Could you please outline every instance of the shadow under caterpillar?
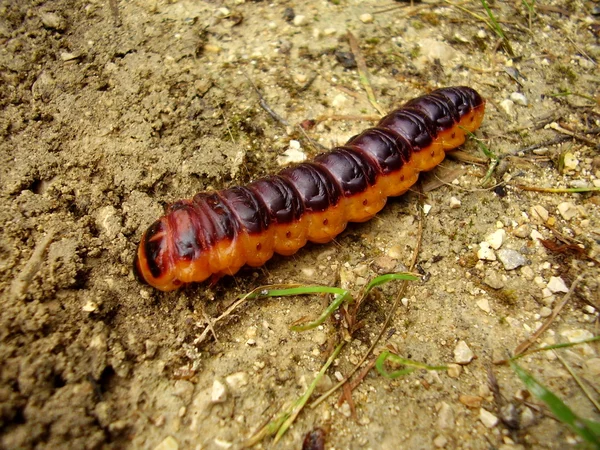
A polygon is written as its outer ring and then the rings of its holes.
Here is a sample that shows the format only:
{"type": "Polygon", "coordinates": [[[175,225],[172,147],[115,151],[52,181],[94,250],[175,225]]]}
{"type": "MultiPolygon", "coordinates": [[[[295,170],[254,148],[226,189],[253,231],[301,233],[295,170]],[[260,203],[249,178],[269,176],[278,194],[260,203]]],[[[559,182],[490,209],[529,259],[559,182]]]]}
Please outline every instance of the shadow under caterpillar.
{"type": "Polygon", "coordinates": [[[178,201],[169,206],[165,214],[150,226],[143,235],[134,262],[134,269],[138,278],[163,291],[175,290],[186,283],[203,281],[212,276],[234,275],[243,265],[261,266],[275,254],[292,255],[308,242],[326,243],[343,231],[348,222],[363,222],[370,219],[383,208],[388,197],[402,195],[416,182],[419,172],[432,169],[444,159],[445,153],[465,143],[465,129],[473,133],[480,125],[484,117],[485,101],[474,89],[462,86],[439,89],[410,101],[381,119],[377,125],[350,139],[345,145],[318,156],[311,162],[303,163],[243,186],[234,187],[216,192],[200,193],[191,199],[178,201]]]}

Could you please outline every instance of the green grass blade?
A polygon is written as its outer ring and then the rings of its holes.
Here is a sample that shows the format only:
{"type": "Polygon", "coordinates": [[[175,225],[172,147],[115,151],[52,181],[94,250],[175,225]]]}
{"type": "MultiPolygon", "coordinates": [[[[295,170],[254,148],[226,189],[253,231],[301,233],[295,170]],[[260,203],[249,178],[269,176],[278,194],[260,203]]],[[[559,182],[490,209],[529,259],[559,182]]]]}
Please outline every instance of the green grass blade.
{"type": "Polygon", "coordinates": [[[384,350],[377,359],[375,366],[378,372],[384,377],[392,379],[409,374],[410,373],[417,369],[443,371],[449,368],[446,366],[430,366],[426,364],[401,357],[392,353],[388,350],[384,350]],[[403,365],[408,367],[390,373],[386,369],[384,365],[388,360],[394,363],[403,365]]]}
{"type": "Polygon", "coordinates": [[[321,314],[316,320],[300,325],[294,325],[289,328],[293,331],[300,332],[308,330],[313,329],[325,322],[325,320],[335,312],[343,303],[352,301],[352,295],[347,291],[345,291],[345,294],[339,294],[335,296],[334,300],[321,314]]]}
{"type": "Polygon", "coordinates": [[[373,288],[394,280],[415,281],[421,277],[408,273],[391,273],[393,274],[388,274],[377,277],[370,281],[368,285],[365,288],[363,296],[366,296],[373,288]]]}
{"type": "Polygon", "coordinates": [[[512,368],[531,393],[545,404],[559,420],[567,425],[571,430],[582,438],[587,442],[593,445],[595,449],[600,449],[600,434],[599,432],[600,424],[596,423],[593,427],[588,426],[591,421],[583,419],[578,416],[563,402],[552,392],[540,383],[526,371],[513,361],[509,361],[512,368]]]}

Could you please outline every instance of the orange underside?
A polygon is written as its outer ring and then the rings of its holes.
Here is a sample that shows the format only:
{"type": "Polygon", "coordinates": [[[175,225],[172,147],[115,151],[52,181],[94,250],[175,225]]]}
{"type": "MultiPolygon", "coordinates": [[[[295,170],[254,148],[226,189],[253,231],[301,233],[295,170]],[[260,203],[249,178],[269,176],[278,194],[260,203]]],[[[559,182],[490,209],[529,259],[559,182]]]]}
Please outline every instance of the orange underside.
{"type": "Polygon", "coordinates": [[[159,278],[154,278],[147,268],[146,256],[141,245],[138,250],[138,269],[147,282],[159,290],[168,291],[176,289],[183,283],[201,282],[212,276],[233,275],[244,265],[257,267],[262,265],[276,253],[287,256],[295,253],[309,241],[317,243],[327,243],[344,230],[348,222],[363,222],[370,219],[383,208],[388,197],[402,195],[417,181],[419,172],[431,170],[444,160],[445,152],[459,147],[465,140],[465,129],[472,133],[480,126],[484,115],[484,104],[463,117],[460,123],[448,130],[441,132],[429,147],[413,154],[411,160],[398,171],[378,178],[375,184],[362,193],[341,199],[337,205],[323,212],[313,213],[306,213],[296,222],[273,226],[258,235],[243,233],[232,240],[223,240],[192,262],[186,261],[173,261],[173,267],[159,278]]]}

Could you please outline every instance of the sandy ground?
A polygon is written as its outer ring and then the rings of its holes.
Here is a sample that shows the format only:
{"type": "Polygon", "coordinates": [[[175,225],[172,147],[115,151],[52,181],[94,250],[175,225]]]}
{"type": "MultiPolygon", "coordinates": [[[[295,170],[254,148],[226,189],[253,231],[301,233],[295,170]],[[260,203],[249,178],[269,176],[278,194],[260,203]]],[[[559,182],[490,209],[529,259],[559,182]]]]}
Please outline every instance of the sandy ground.
{"type": "MultiPolygon", "coordinates": [[[[580,440],[525,391],[512,369],[492,362],[504,358],[538,329],[578,277],[582,278],[564,308],[533,346],[579,340],[598,334],[600,221],[599,194],[540,193],[520,190],[517,185],[545,187],[600,186],[600,158],[598,150],[600,59],[598,3],[578,0],[540,4],[531,17],[521,2],[496,2],[492,7],[512,45],[513,57],[481,19],[486,14],[479,2],[424,4],[350,0],[305,2],[116,0],[0,1],[0,293],[0,448],[235,448],[304,392],[337,343],[339,322],[329,321],[316,330],[297,334],[288,328],[295,319],[318,316],[328,300],[319,296],[248,301],[199,342],[209,318],[220,316],[239,295],[268,283],[342,284],[356,291],[377,274],[406,269],[418,238],[418,196],[412,193],[393,200],[371,223],[352,225],[329,245],[310,245],[291,258],[276,257],[261,269],[247,269],[212,286],[200,283],[167,295],[135,281],[131,263],[142,232],[173,201],[206,190],[242,184],[279,169],[277,160],[295,139],[309,158],[319,153],[297,126],[308,119],[323,119],[306,133],[327,149],[372,125],[368,117],[378,114],[368,101],[352,59],[346,31],[357,38],[378,103],[387,111],[437,87],[468,84],[488,99],[485,122],[476,135],[502,160],[487,189],[480,186],[487,166],[449,159],[434,173],[448,184],[428,192],[422,202],[432,207],[425,218],[418,267],[425,279],[411,284],[374,354],[390,345],[404,357],[434,365],[454,363],[460,340],[470,349],[459,372],[418,372],[392,381],[371,370],[351,396],[353,405],[337,403],[339,392],[315,408],[306,408],[278,446],[299,449],[306,433],[319,427],[325,430],[326,448],[567,448],[580,440]],[[269,107],[288,122],[285,127],[260,106],[255,84],[269,107]],[[488,382],[488,370],[496,375],[501,397],[495,398],[488,382]],[[507,269],[503,260],[506,253],[518,259],[520,267],[507,269]],[[540,237],[563,247],[545,249],[540,237]],[[354,116],[354,120],[337,120],[336,115],[354,116]],[[551,96],[565,90],[577,95],[551,96]]],[[[321,393],[350,371],[377,336],[401,286],[393,282],[375,291],[358,316],[364,322],[317,387],[321,393]]],[[[521,359],[522,364],[586,419],[600,417],[554,352],[542,352],[521,359]]],[[[597,344],[562,350],[557,355],[597,390],[600,371],[597,344]]],[[[473,140],[461,149],[483,159],[473,140]]],[[[272,448],[269,437],[257,447],[272,448]]]]}

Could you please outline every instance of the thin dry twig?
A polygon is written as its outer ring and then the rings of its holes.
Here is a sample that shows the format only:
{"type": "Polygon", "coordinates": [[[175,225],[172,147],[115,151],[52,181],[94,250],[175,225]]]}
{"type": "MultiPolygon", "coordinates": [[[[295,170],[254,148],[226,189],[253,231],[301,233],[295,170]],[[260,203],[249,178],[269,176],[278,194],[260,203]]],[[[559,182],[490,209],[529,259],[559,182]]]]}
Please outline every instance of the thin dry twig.
{"type": "Polygon", "coordinates": [[[564,296],[562,300],[554,309],[552,313],[535,333],[526,340],[517,346],[514,351],[514,356],[520,355],[528,349],[548,328],[560,313],[572,296],[576,287],[583,278],[580,274],[572,284],[568,293],[564,296]]]}
{"type": "Polygon", "coordinates": [[[376,100],[369,78],[368,70],[357,40],[353,34],[349,31],[347,31],[347,37],[349,41],[350,47],[356,61],[360,80],[367,94],[369,101],[374,108],[383,116],[385,115],[385,111],[380,107],[376,100]]]}
{"type": "Polygon", "coordinates": [[[593,405],[595,406],[596,410],[600,412],[600,404],[594,397],[587,387],[583,384],[581,380],[566,361],[557,351],[553,351],[554,354],[559,360],[570,374],[593,405]]]}

